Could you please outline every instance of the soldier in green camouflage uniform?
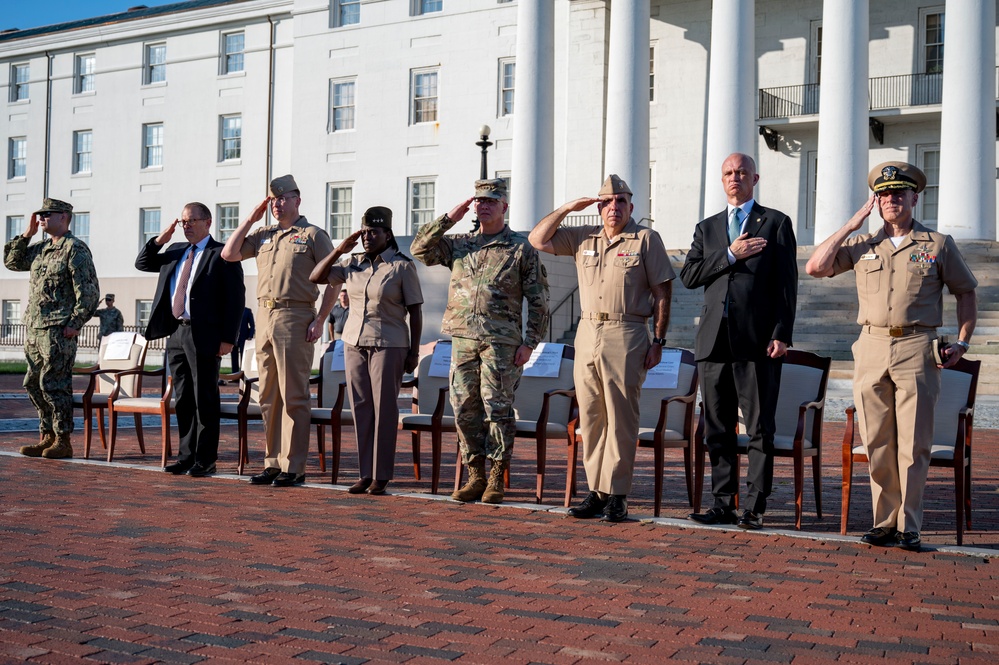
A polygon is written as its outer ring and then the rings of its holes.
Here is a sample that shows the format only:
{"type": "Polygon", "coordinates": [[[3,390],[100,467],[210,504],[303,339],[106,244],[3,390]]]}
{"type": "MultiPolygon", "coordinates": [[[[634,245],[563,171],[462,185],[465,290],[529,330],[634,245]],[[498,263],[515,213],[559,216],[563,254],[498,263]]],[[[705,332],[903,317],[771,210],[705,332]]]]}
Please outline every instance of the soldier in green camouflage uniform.
{"type": "Polygon", "coordinates": [[[99,337],[102,338],[110,335],[115,332],[120,332],[124,330],[123,316],[120,310],[114,306],[115,296],[109,293],[105,297],[106,308],[94,311],[94,317],[99,318],[100,322],[99,337]]]}
{"type": "Polygon", "coordinates": [[[503,180],[477,180],[474,197],[462,202],[449,213],[420,228],[410,248],[414,256],[427,265],[444,265],[452,270],[448,302],[441,331],[452,336],[450,393],[463,461],[469,470],[469,482],[451,495],[454,500],[500,503],[504,495],[504,473],[509,466],[516,429],[513,400],[525,363],[546,332],[548,321],[548,286],[546,272],[537,252],[524,236],[509,229],[504,222],[508,194],[503,180]],[[473,203],[481,227],[477,233],[444,236],[463,217],[473,203]],[[529,304],[526,334],[522,334],[522,302],[529,304]],[[485,476],[485,458],[493,461],[488,481],[485,476]]]}
{"type": "Polygon", "coordinates": [[[55,459],[73,456],[70,436],[73,430],[72,371],[75,361],[79,330],[93,315],[99,301],[99,285],[90,250],[85,243],[73,236],[69,229],[72,218],[72,205],[47,197],[41,209],[32,214],[28,229],[4,246],[4,265],[12,271],[30,271],[28,304],[24,321],[27,330],[25,352],[28,367],[23,384],[39,415],[40,443],[20,448],[22,455],[55,459]],[[29,242],[40,226],[50,237],[29,247],[29,242]]]}

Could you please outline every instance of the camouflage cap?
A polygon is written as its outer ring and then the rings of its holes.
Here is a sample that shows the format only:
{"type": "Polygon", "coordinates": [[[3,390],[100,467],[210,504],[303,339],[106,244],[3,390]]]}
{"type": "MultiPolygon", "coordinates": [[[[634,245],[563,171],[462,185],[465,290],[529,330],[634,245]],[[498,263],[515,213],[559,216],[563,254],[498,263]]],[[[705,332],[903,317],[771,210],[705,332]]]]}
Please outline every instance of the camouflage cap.
{"type": "Polygon", "coordinates": [[[51,198],[45,198],[43,202],[43,207],[32,214],[38,214],[47,212],[64,213],[71,213],[73,210],[73,206],[66,202],[51,198]]]}
{"type": "Polygon", "coordinates": [[[107,293],[104,299],[107,300],[114,300],[115,298],[115,294],[109,293],[107,293]]]}
{"type": "Polygon", "coordinates": [[[479,199],[485,198],[494,199],[506,202],[508,199],[508,192],[505,180],[497,178],[495,179],[480,179],[475,182],[475,189],[474,198],[479,199]]]}
{"type": "Polygon", "coordinates": [[[288,174],[274,179],[270,183],[270,187],[269,188],[271,196],[278,197],[288,192],[295,191],[300,191],[299,188],[292,175],[288,174]]]}
{"type": "Polygon", "coordinates": [[[362,227],[379,228],[391,230],[392,226],[392,212],[389,208],[382,206],[375,206],[367,209],[362,216],[362,227]]]}
{"type": "Polygon", "coordinates": [[[871,190],[876,193],[886,190],[911,189],[918,193],[924,189],[926,184],[926,176],[920,169],[909,163],[898,161],[888,161],[875,166],[870,172],[868,178],[868,184],[871,190]]]}
{"type": "Polygon", "coordinates": [[[621,193],[632,195],[633,193],[630,189],[625,181],[616,174],[612,174],[607,177],[598,193],[598,196],[612,196],[621,193]]]}

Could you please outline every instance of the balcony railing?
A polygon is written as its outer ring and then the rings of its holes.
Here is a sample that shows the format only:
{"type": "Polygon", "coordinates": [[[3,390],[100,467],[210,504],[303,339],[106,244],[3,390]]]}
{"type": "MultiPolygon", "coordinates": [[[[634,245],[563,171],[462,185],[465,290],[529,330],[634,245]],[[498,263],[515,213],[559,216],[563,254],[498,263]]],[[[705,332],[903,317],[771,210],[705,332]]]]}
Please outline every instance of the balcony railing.
{"type": "MultiPolygon", "coordinates": [[[[869,78],[869,100],[868,107],[870,111],[918,106],[941,104],[943,73],[924,74],[916,74],[869,78]]],[[[819,83],[759,89],[759,120],[786,118],[817,114],[819,110],[819,83]]],[[[997,67],[997,89],[996,98],[999,99],[999,67],[997,67]]]]}

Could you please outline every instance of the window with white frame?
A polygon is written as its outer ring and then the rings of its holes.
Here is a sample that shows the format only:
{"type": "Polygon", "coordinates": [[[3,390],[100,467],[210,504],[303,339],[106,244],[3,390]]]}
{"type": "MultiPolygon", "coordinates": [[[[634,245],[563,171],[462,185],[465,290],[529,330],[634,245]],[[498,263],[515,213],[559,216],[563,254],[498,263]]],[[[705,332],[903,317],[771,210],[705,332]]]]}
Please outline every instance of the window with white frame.
{"type": "Polygon", "coordinates": [[[938,225],[939,209],[940,157],[940,145],[925,145],[917,147],[917,166],[922,169],[926,177],[926,186],[919,196],[916,213],[917,219],[924,225],[932,229],[936,229],[938,225]]]}
{"type": "Polygon", "coordinates": [[[433,68],[411,70],[411,124],[416,124],[436,121],[438,117],[438,68],[433,68]]]}
{"type": "Polygon", "coordinates": [[[6,216],[6,225],[5,242],[8,242],[18,235],[24,234],[25,228],[25,218],[22,214],[18,216],[6,216]]]}
{"type": "Polygon", "coordinates": [[[330,84],[330,112],[329,129],[331,133],[340,131],[351,130],[355,128],[355,93],[356,81],[353,77],[349,79],[332,80],[330,84]]]}
{"type": "Polygon", "coordinates": [[[328,233],[332,239],[343,239],[350,235],[352,227],[353,188],[351,183],[328,183],[328,233]]]}
{"type": "Polygon", "coordinates": [[[25,137],[15,137],[8,140],[8,152],[9,156],[8,165],[8,178],[10,179],[26,177],[26,172],[27,154],[26,150],[27,140],[25,137]]]}
{"type": "Polygon", "coordinates": [[[360,20],[360,0],[333,0],[333,27],[341,27],[351,25],[359,24],[360,20]]]}
{"type": "Polygon", "coordinates": [[[159,208],[144,208],[140,210],[140,248],[142,247],[152,239],[157,237],[160,233],[161,212],[159,208]]]}
{"type": "Polygon", "coordinates": [[[649,86],[650,84],[649,93],[649,102],[655,102],[655,61],[656,43],[651,43],[649,51],[649,86]]]}
{"type": "Polygon", "coordinates": [[[236,203],[217,204],[216,216],[218,227],[218,235],[217,240],[224,242],[230,237],[237,227],[239,223],[239,205],[236,203]]]}
{"type": "Polygon", "coordinates": [[[924,70],[925,74],[942,74],[944,66],[944,41],[945,15],[942,7],[924,9],[921,13],[922,35],[923,47],[922,51],[924,70]]]}
{"type": "Polygon", "coordinates": [[[415,235],[421,226],[434,220],[435,198],[435,177],[409,178],[409,201],[410,234],[415,235]]]}
{"type": "Polygon", "coordinates": [[[10,75],[10,95],[9,100],[12,102],[23,101],[29,99],[29,89],[30,67],[28,63],[22,64],[12,64],[10,75]]]}
{"type": "Polygon", "coordinates": [[[810,42],[809,47],[810,69],[809,67],[810,82],[817,84],[821,83],[821,66],[822,44],[822,24],[820,20],[810,21],[810,42]]]}
{"type": "Polygon", "coordinates": [[[232,115],[228,116],[220,116],[220,161],[237,160],[241,158],[241,115],[232,115]]]}
{"type": "Polygon", "coordinates": [[[71,228],[73,235],[81,240],[85,243],[89,244],[90,240],[90,212],[74,212],[72,217],[71,228]]]}
{"type": "Polygon", "coordinates": [[[73,132],[73,156],[72,173],[76,174],[85,173],[90,173],[92,170],[92,130],[81,130],[73,132]]]}
{"type": "Polygon", "coordinates": [[[21,304],[20,300],[4,300],[2,304],[2,323],[5,325],[19,325],[21,322],[21,304]]]}
{"type": "Polygon", "coordinates": [[[512,115],[514,111],[515,77],[516,64],[514,58],[505,58],[499,60],[499,91],[498,95],[499,103],[499,110],[498,115],[501,117],[512,115]]]}
{"type": "Polygon", "coordinates": [[[442,11],[443,5],[443,0],[411,0],[411,15],[420,15],[442,11]]]}
{"type": "Polygon", "coordinates": [[[136,326],[143,330],[147,326],[151,315],[152,305],[152,300],[145,300],[137,299],[135,302],[135,316],[136,326]]]}
{"type": "Polygon", "coordinates": [[[92,92],[95,90],[95,70],[96,58],[95,54],[84,54],[75,56],[74,87],[74,93],[78,94],[92,92]]]}
{"type": "Polygon", "coordinates": [[[221,70],[221,74],[230,74],[244,71],[244,54],[245,36],[243,32],[226,33],[222,37],[222,47],[221,70]]]}
{"type": "Polygon", "coordinates": [[[143,83],[147,85],[166,81],[166,43],[158,43],[145,45],[145,57],[144,78],[143,83]]]}
{"type": "Polygon", "coordinates": [[[162,123],[156,123],[143,125],[143,139],[142,168],[150,168],[161,167],[163,162],[163,135],[164,127],[162,123]]]}

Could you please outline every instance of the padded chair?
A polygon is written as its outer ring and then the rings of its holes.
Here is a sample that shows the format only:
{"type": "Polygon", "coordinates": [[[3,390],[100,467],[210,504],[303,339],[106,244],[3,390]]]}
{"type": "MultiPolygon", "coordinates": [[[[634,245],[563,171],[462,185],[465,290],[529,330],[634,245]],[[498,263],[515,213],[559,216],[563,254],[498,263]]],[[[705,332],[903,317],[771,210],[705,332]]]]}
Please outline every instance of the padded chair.
{"type": "Polygon", "coordinates": [[[231,401],[221,401],[220,406],[220,419],[237,420],[238,442],[238,459],[237,472],[241,476],[249,459],[248,448],[248,421],[262,421],[261,409],[259,402],[259,380],[255,357],[255,344],[254,340],[248,340],[244,347],[242,370],[233,374],[223,375],[219,378],[239,381],[239,400],[235,402],[231,401]]]}
{"type": "Polygon", "coordinates": [[[325,472],[325,428],[329,425],[331,432],[331,484],[337,484],[339,470],[341,447],[341,427],[353,425],[353,416],[346,386],[345,370],[332,370],[333,346],[332,342],[330,348],[322,355],[320,373],[310,381],[317,386],[317,405],[311,409],[311,422],[316,426],[317,442],[321,471],[325,472]]]}
{"type": "MultiPolygon", "coordinates": [[[[89,382],[84,392],[72,394],[74,409],[82,409],[86,424],[84,435],[85,440],[84,453],[85,458],[89,458],[91,448],[94,410],[97,414],[99,432],[102,448],[107,449],[104,419],[104,412],[108,405],[108,397],[115,384],[114,374],[119,371],[143,368],[148,346],[145,338],[139,334],[122,332],[103,337],[100,345],[97,364],[91,367],[73,369],[75,374],[84,374],[89,376],[89,382]],[[110,340],[121,338],[118,336],[132,336],[133,340],[127,358],[117,359],[109,359],[105,357],[110,340]]],[[[128,378],[123,389],[127,394],[138,394],[141,390],[141,377],[133,376],[128,378]]]]}
{"type": "Polygon", "coordinates": [[[115,375],[115,384],[108,398],[108,403],[110,426],[110,441],[107,461],[112,462],[115,448],[117,431],[117,418],[120,413],[132,413],[134,420],[136,434],[141,452],[145,455],[141,415],[159,415],[161,420],[162,452],[162,465],[166,466],[167,460],[171,456],[170,417],[175,411],[175,401],[173,397],[173,387],[168,365],[164,361],[164,367],[157,370],[136,369],[119,372],[115,375]],[[141,379],[156,377],[160,379],[159,396],[145,397],[140,393],[132,394],[126,389],[133,377],[137,378],[136,384],[141,386],[141,379]]]}
{"type": "MultiPolygon", "coordinates": [[[[826,391],[832,359],[804,351],[789,349],[783,363],[776,415],[776,432],[774,444],[774,457],[793,458],[793,468],[795,504],[795,528],[800,530],[803,506],[804,458],[811,457],[817,518],[822,519],[821,494],[821,443],[826,391]]],[[[699,513],[704,476],[704,454],[706,447],[700,434],[703,430],[703,414],[695,441],[695,453],[697,458],[694,494],[694,511],[699,513]]],[[[747,455],[749,436],[742,432],[738,437],[738,455],[747,455]]]]}
{"type": "Polygon", "coordinates": [[[420,452],[421,434],[430,432],[432,451],[432,467],[431,492],[436,494],[439,487],[442,438],[443,432],[456,432],[453,410],[448,396],[449,388],[449,377],[434,377],[429,374],[434,349],[437,344],[451,344],[450,340],[442,340],[421,346],[421,356],[413,389],[413,412],[409,414],[400,414],[400,429],[411,432],[414,462],[414,471],[417,479],[420,479],[420,452]]]}
{"type": "MultiPolygon", "coordinates": [[[[955,493],[956,525],[956,543],[962,546],[964,529],[971,530],[972,526],[971,478],[973,415],[981,361],[973,361],[962,358],[952,367],[941,371],[941,389],[934,413],[934,430],[930,458],[930,467],[947,467],[953,469],[955,493]]],[[[847,421],[842,450],[843,462],[841,524],[841,534],[847,534],[853,470],[853,463],[869,463],[866,451],[856,434],[855,417],[856,409],[852,405],[846,410],[847,421]]]]}

